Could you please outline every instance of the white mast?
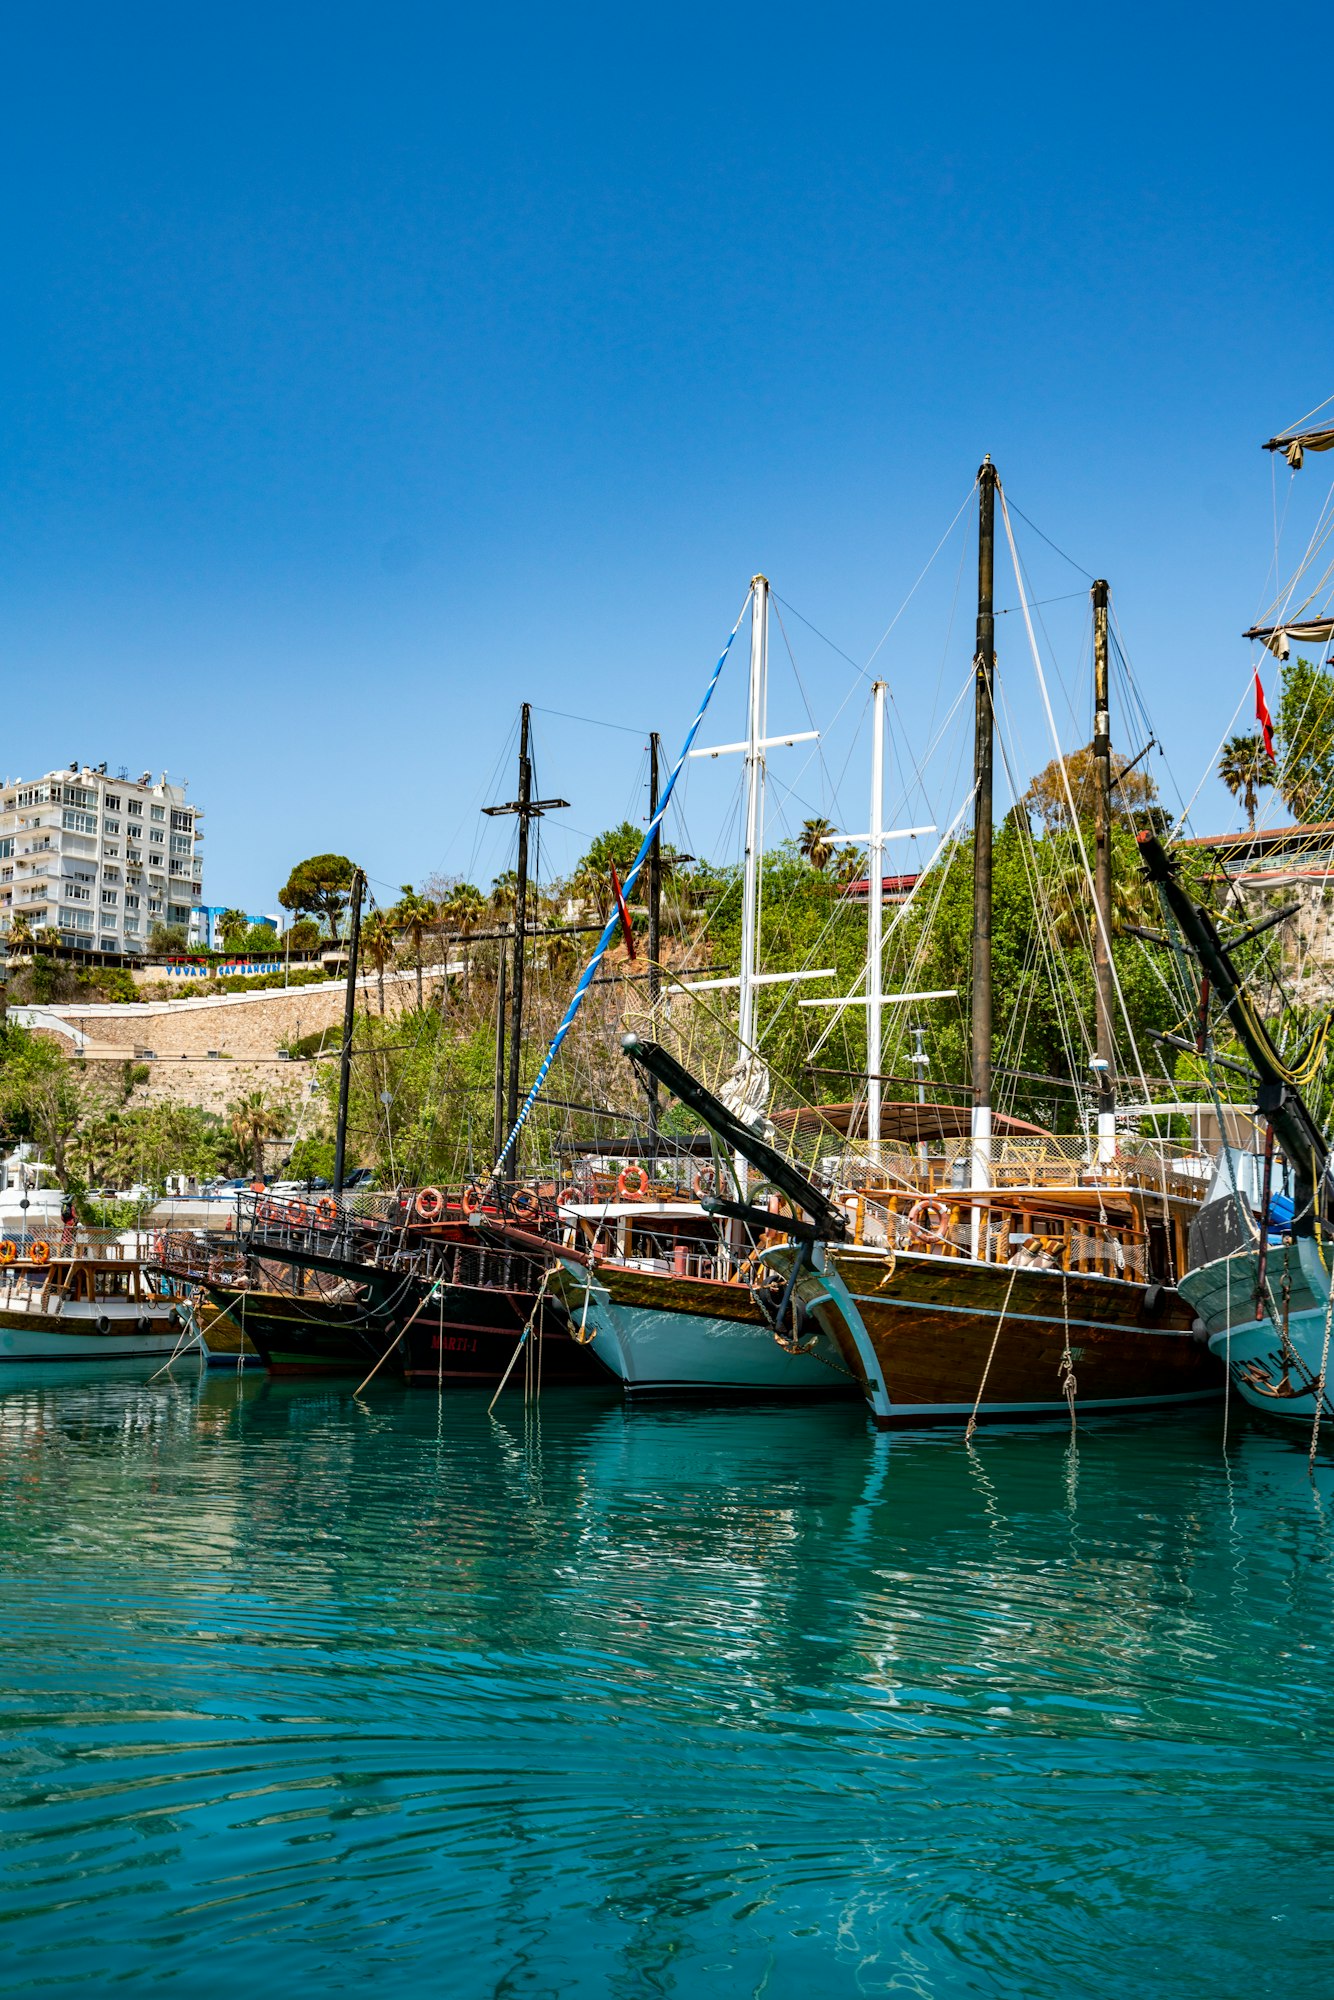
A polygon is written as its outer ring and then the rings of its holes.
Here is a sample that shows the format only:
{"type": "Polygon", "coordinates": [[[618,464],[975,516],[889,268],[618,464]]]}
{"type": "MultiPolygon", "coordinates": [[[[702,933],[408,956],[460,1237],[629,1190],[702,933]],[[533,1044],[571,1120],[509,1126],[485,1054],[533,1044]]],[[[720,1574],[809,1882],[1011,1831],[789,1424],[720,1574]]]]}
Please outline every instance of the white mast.
{"type": "Polygon", "coordinates": [[[768,578],[758,573],[752,580],[750,660],[745,761],[746,809],[738,1030],[738,1060],[744,1064],[749,1060],[755,1037],[755,978],[758,950],[761,858],[763,849],[763,825],[767,683],[768,578]]]}
{"type": "Polygon", "coordinates": [[[873,723],[868,861],[867,1062],[868,1077],[867,1138],[869,1156],[874,1162],[879,1160],[881,1132],[883,888],[883,775],[885,682],[877,679],[873,684],[873,723]]]}

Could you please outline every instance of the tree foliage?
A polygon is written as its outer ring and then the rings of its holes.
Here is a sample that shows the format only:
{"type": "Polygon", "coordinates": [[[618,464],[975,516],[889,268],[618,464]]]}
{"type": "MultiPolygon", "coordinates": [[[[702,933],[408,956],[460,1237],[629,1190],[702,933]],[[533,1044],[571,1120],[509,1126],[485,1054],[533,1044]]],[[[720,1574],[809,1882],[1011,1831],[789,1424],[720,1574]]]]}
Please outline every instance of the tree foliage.
{"type": "Polygon", "coordinates": [[[345,856],[327,853],[308,858],[293,868],[286,883],[278,893],[279,905],[295,914],[322,917],[327,925],[330,937],[337,938],[355,873],[355,864],[345,856]]]}
{"type": "MultiPolygon", "coordinates": [[[[1070,802],[1072,798],[1077,819],[1092,819],[1094,813],[1096,768],[1092,744],[1062,759],[1054,757],[1031,781],[1019,804],[1035,819],[1049,833],[1070,828],[1070,802]]],[[[1141,766],[1131,770],[1128,757],[1112,752],[1112,816],[1132,823],[1158,798],[1156,782],[1141,766]]]]}
{"type": "Polygon", "coordinates": [[[1315,822],[1334,819],[1334,675],[1328,667],[1298,656],[1283,663],[1277,735],[1279,739],[1278,786],[1286,803],[1298,821],[1315,822]]]}

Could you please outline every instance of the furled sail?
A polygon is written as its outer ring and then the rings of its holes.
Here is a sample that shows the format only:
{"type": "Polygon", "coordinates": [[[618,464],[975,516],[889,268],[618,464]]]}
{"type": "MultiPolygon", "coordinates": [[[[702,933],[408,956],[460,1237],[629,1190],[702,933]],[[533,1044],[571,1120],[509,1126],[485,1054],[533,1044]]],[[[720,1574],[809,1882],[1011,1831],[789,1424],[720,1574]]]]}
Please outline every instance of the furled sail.
{"type": "Polygon", "coordinates": [[[1322,452],[1334,448],[1334,428],[1329,428],[1278,436],[1267,441],[1263,448],[1272,452],[1282,452],[1292,469],[1300,469],[1307,451],[1322,452]]]}
{"type": "MultiPolygon", "coordinates": [[[[1309,619],[1302,619],[1287,624],[1270,627],[1259,626],[1248,629],[1243,635],[1246,639],[1261,641],[1277,659],[1286,660],[1289,656],[1292,643],[1318,645],[1328,642],[1334,635],[1334,616],[1309,619]]],[[[1334,443],[1334,432],[1330,432],[1330,440],[1334,443]]]]}

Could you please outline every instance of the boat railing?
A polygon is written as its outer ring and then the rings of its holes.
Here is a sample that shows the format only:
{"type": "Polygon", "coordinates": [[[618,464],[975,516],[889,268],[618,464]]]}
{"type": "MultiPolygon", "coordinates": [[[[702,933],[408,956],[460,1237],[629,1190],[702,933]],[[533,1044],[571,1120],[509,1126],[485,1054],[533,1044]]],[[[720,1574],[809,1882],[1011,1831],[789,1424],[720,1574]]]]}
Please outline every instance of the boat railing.
{"type": "Polygon", "coordinates": [[[1089,1218],[1049,1214],[1033,1204],[999,1201],[993,1196],[952,1200],[903,1194],[870,1195],[860,1191],[844,1197],[852,1242],[859,1247],[921,1252],[1006,1266],[1037,1238],[1036,1254],[1049,1269],[1147,1282],[1149,1275],[1148,1235],[1137,1226],[1089,1218]],[[974,1209],[980,1210],[976,1257],[974,1251],[974,1209]]]}

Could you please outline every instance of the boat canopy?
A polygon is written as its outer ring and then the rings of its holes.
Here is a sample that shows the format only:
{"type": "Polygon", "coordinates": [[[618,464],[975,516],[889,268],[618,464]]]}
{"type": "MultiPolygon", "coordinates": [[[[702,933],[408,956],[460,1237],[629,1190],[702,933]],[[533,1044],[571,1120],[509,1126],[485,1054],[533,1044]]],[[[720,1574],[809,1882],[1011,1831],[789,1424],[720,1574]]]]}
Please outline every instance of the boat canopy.
{"type": "MultiPolygon", "coordinates": [[[[881,1139],[914,1145],[969,1137],[971,1132],[971,1107],[965,1106],[881,1100],[881,1139]]],[[[853,1139],[865,1136],[865,1100],[854,1103],[827,1103],[773,1111],[772,1124],[782,1133],[806,1132],[823,1128],[853,1139]]],[[[997,1137],[1048,1137],[1045,1128],[993,1111],[992,1128],[997,1137]]]]}

